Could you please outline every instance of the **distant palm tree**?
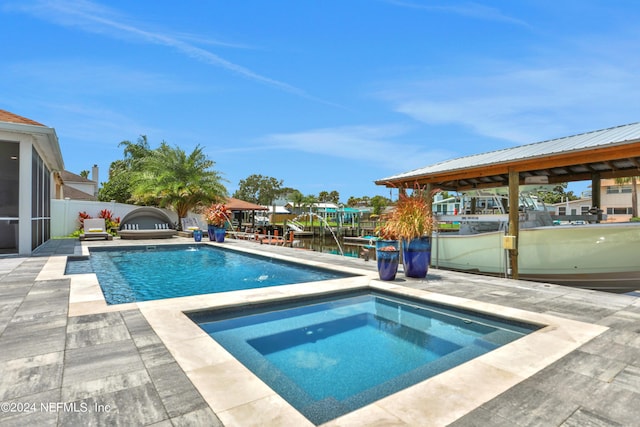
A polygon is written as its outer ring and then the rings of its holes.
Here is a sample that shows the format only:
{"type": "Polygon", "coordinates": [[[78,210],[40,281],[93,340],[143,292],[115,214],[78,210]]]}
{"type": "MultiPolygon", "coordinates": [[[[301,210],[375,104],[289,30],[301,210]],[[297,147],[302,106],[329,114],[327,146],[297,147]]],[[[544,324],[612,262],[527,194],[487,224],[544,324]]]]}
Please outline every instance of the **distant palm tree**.
{"type": "Polygon", "coordinates": [[[192,209],[208,205],[213,202],[220,202],[226,197],[227,191],[218,172],[212,169],[215,163],[207,158],[200,146],[196,147],[192,153],[188,155],[178,147],[173,148],[163,141],[159,147],[141,161],[140,170],[134,174],[134,188],[132,193],[133,199],[142,201],[152,199],[157,206],[170,208],[176,211],[179,218],[178,227],[180,227],[181,221],[192,209]]]}
{"type": "Polygon", "coordinates": [[[634,176],[630,177],[615,178],[615,184],[622,185],[626,184],[631,183],[632,189],[632,217],[638,217],[638,201],[637,186],[637,182],[640,177],[634,176]]]}
{"type": "Polygon", "coordinates": [[[312,194],[303,197],[302,204],[303,207],[305,207],[309,208],[310,212],[315,204],[319,202],[319,198],[312,194]]]}
{"type": "Polygon", "coordinates": [[[297,215],[301,213],[301,209],[300,209],[303,204],[305,200],[305,196],[299,191],[296,190],[291,193],[290,194],[290,201],[293,205],[294,211],[297,215]]]}
{"type": "Polygon", "coordinates": [[[304,208],[308,208],[309,215],[309,219],[312,225],[313,223],[313,208],[316,203],[318,203],[318,199],[315,195],[311,194],[308,195],[303,197],[302,203],[302,207],[304,208]]]}

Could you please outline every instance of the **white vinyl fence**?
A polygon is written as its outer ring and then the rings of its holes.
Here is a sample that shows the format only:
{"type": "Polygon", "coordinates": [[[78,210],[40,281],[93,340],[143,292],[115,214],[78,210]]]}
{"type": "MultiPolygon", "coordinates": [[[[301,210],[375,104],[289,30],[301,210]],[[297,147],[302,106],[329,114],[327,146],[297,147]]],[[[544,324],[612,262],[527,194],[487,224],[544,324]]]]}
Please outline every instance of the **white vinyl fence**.
{"type": "MultiPolygon", "coordinates": [[[[106,209],[110,210],[114,217],[119,217],[122,219],[127,213],[140,207],[136,205],[123,204],[114,202],[87,201],[66,199],[62,200],[56,199],[51,201],[51,237],[63,237],[69,235],[79,228],[79,212],[85,212],[93,218],[97,218],[101,210],[106,209]]],[[[162,209],[175,224],[178,220],[177,214],[171,210],[162,209]]]]}

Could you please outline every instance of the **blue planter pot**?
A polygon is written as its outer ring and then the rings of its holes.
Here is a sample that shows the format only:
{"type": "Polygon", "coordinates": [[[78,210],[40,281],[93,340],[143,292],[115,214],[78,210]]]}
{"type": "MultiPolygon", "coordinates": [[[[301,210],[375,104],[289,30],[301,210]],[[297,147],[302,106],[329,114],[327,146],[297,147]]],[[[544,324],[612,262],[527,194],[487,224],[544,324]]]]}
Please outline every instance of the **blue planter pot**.
{"type": "Polygon", "coordinates": [[[220,243],[224,242],[226,231],[227,230],[223,227],[215,227],[214,230],[214,235],[216,243],[220,243]]]}
{"type": "Polygon", "coordinates": [[[208,233],[209,239],[210,241],[214,241],[220,243],[224,242],[224,241],[226,230],[224,227],[219,227],[212,225],[208,225],[208,233]]]}
{"type": "Polygon", "coordinates": [[[420,237],[409,241],[403,240],[403,257],[406,277],[421,278],[426,277],[430,261],[431,251],[431,237],[420,237]]]}
{"type": "Polygon", "coordinates": [[[377,264],[380,280],[386,281],[390,281],[395,280],[396,275],[399,264],[399,250],[396,249],[392,251],[376,251],[377,264]]]}
{"type": "Polygon", "coordinates": [[[197,242],[201,242],[202,238],[202,231],[200,230],[194,230],[193,233],[194,241],[197,242]]]}

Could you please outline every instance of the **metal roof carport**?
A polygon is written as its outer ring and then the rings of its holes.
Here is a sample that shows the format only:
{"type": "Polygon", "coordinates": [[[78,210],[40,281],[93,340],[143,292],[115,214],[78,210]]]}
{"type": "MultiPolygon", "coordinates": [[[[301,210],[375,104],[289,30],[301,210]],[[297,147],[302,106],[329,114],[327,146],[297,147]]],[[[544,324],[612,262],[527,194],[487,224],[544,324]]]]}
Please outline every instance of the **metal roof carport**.
{"type": "MultiPolygon", "coordinates": [[[[518,186],[524,184],[528,177],[544,177],[550,184],[577,181],[592,180],[592,189],[600,189],[600,179],[635,176],[640,175],[640,122],[596,131],[449,160],[375,181],[377,185],[398,188],[412,188],[415,184],[446,190],[460,191],[477,188],[489,188],[509,185],[509,206],[518,206],[518,186]]],[[[519,225],[517,210],[509,210],[509,233],[517,238],[519,225]]],[[[509,251],[513,278],[518,278],[517,257],[517,242],[516,249],[509,251]]],[[[593,191],[593,206],[600,208],[600,195],[598,191],[593,191]]]]}

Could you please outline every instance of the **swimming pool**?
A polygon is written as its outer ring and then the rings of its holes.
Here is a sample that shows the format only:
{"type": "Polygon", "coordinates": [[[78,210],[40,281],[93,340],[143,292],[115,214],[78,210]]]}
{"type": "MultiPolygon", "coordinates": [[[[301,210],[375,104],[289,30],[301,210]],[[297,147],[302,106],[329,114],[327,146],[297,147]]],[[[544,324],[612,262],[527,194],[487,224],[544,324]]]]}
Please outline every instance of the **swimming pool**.
{"type": "Polygon", "coordinates": [[[91,268],[96,275],[107,304],[116,304],[248,289],[343,278],[354,275],[337,271],[312,267],[261,256],[238,252],[208,245],[158,245],[156,246],[138,246],[114,248],[91,248],[89,257],[91,268]]]}
{"type": "Polygon", "coordinates": [[[328,297],[320,297],[279,304],[267,304],[239,312],[235,309],[189,313],[189,317],[222,346],[312,422],[321,424],[417,383],[526,335],[541,326],[504,320],[496,317],[440,305],[430,304],[381,292],[353,291],[328,297]]]}

